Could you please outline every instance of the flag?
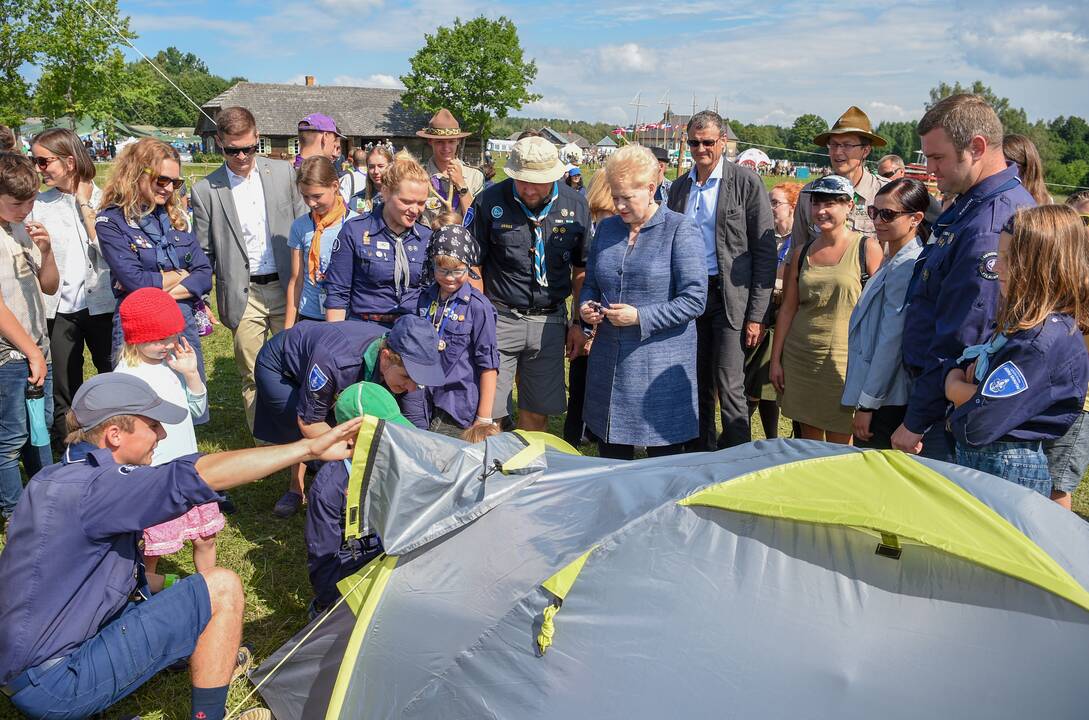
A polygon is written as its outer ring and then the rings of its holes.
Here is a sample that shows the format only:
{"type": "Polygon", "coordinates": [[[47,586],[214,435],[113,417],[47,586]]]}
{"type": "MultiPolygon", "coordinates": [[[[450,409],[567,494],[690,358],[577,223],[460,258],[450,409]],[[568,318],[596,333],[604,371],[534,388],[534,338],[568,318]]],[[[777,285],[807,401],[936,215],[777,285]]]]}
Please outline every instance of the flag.
{"type": "Polygon", "coordinates": [[[623,128],[618,127],[612,131],[612,134],[617,135],[621,135],[625,134],[625,129],[623,128]]]}

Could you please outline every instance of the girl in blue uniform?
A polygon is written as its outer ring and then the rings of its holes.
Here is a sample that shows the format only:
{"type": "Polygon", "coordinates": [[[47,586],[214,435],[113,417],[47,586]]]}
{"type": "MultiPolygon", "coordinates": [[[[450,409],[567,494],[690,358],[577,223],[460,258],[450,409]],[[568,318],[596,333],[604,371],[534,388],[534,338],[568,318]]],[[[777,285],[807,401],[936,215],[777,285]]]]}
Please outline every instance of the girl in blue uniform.
{"type": "Polygon", "coordinates": [[[997,275],[1002,299],[995,333],[988,343],[972,346],[946,367],[945,394],[955,407],[948,422],[955,437],[957,463],[999,476],[1050,496],[1052,484],[1041,442],[1062,436],[1076,419],[1085,399],[1089,359],[1081,334],[1089,328],[1089,237],[1077,213],[1067,207],[1053,205],[1019,211],[1000,235],[998,253],[982,259],[978,272],[997,275]]]}

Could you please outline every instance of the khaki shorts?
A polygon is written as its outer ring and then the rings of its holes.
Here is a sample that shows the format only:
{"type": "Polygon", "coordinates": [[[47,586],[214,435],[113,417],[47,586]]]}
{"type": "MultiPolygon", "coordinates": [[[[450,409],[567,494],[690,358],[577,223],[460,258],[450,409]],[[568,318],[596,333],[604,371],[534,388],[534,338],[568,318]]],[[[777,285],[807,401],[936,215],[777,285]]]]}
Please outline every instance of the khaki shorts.
{"type": "Polygon", "coordinates": [[[512,406],[512,391],[517,376],[518,406],[527,411],[545,415],[559,415],[566,411],[565,357],[567,326],[566,308],[562,305],[551,315],[523,315],[513,311],[498,307],[497,334],[500,360],[493,417],[497,419],[508,415],[512,406]]]}

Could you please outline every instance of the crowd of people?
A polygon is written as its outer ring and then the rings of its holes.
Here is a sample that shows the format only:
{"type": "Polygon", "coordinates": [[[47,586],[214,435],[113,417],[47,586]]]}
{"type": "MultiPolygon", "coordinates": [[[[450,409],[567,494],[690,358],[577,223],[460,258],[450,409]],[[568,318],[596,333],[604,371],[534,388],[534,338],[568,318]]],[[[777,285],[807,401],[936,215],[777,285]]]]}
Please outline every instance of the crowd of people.
{"type": "Polygon", "coordinates": [[[0,566],[0,687],[28,717],[85,716],[107,708],[162,669],[188,659],[194,718],[222,718],[228,684],[249,661],[239,647],[244,597],[237,576],[217,566],[215,539],[226,523],[226,490],[288,468],[289,484],[270,512],[287,518],[304,508],[313,617],[337,600],[336,583],[382,552],[379,537],[344,539],[344,507],[353,437],[363,414],[476,442],[503,429],[547,431],[549,418],[564,414],[563,439],[620,461],[726,448],[751,441],[755,413],[766,437],[777,437],[781,412],[799,438],[906,452],[973,467],[1030,488],[1067,507],[1089,461],[1089,439],[1084,434],[1089,368],[1089,192],[1054,205],[1030,140],[1004,133],[995,111],[976,95],[954,95],[931,106],[917,127],[938,194],[903,174],[904,162],[892,155],[867,168],[870,151],[887,143],[854,106],[812,141],[828,149],[830,173],[807,184],[785,182],[767,190],[758,173],[725,160],[725,121],[714,111],[695,113],[685,129],[693,167],[670,182],[666,150],[629,144],[614,152],[588,182],[547,140],[528,130],[514,145],[501,180],[458,159],[463,133],[455,116],[441,109],[419,133],[433,150],[426,163],[382,143],[353,151],[351,170],[337,167],[342,137],[333,119],[314,113],[299,121],[300,153],[293,164],[260,156],[257,120],[245,107],[224,108],[215,120],[224,164],[191,188],[192,222],[180,198],[181,162],[175,148],[150,138],[123,147],[102,190],[83,142],[68,130],[47,130],[32,140],[32,157],[0,153],[0,507],[8,535],[0,566]],[[201,456],[194,431],[210,413],[201,340],[218,325],[231,332],[247,422],[258,447],[201,456]],[[191,541],[197,573],[185,579],[157,572],[158,558],[178,551],[191,541]],[[84,348],[99,374],[84,382],[84,348]]]}

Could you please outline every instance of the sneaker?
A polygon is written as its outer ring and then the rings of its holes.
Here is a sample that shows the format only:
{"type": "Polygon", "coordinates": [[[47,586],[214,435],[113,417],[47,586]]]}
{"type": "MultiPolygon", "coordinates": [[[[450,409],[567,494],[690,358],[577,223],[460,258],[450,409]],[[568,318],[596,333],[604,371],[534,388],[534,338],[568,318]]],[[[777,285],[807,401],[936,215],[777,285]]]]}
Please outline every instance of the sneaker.
{"type": "Polygon", "coordinates": [[[226,491],[220,493],[224,499],[218,501],[218,506],[222,514],[227,515],[231,515],[237,512],[237,509],[235,504],[226,491]]]}
{"type": "Polygon", "coordinates": [[[236,658],[236,666],[232,674],[231,683],[239,678],[247,675],[252,669],[254,665],[253,648],[249,644],[244,644],[239,647],[236,658]]]}
{"type": "Polygon", "coordinates": [[[253,708],[244,712],[238,716],[238,720],[273,720],[273,716],[269,709],[263,708],[253,708]]]}
{"type": "Polygon", "coordinates": [[[286,519],[291,517],[296,514],[303,503],[302,496],[294,492],[288,491],[277,501],[272,511],[275,516],[279,518],[286,519]]]}

